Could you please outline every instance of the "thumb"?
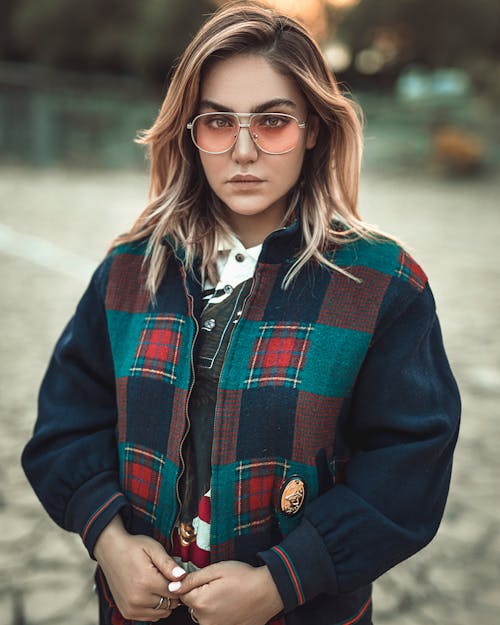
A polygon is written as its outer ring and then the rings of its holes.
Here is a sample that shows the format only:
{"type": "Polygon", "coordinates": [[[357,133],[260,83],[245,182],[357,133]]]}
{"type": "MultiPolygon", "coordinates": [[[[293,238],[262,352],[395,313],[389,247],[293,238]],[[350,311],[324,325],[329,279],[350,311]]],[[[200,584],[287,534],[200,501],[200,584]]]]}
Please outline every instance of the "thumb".
{"type": "Polygon", "coordinates": [[[148,545],[147,552],[152,562],[164,577],[170,581],[173,581],[181,579],[187,575],[187,572],[181,567],[177,563],[167,552],[159,542],[154,541],[154,543],[148,545]]]}
{"type": "Polygon", "coordinates": [[[190,573],[181,581],[171,581],[168,586],[169,592],[176,595],[185,594],[195,589],[196,588],[208,583],[219,577],[217,570],[216,565],[212,565],[190,573]]]}

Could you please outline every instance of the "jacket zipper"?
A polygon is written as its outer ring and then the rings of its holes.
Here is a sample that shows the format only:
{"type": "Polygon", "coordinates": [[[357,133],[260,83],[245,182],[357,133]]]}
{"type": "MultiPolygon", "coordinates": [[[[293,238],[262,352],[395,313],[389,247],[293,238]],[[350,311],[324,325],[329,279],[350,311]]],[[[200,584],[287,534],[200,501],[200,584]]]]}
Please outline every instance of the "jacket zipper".
{"type": "MultiPolygon", "coordinates": [[[[190,352],[190,359],[192,378],[186,401],[185,409],[185,413],[187,425],[186,429],[181,440],[179,453],[181,464],[181,469],[176,481],[176,495],[178,506],[178,511],[170,533],[170,548],[173,544],[173,538],[174,532],[180,517],[182,503],[180,498],[179,489],[179,484],[185,469],[185,464],[182,452],[182,447],[190,429],[189,410],[188,412],[189,401],[195,381],[195,371],[193,354],[195,342],[199,332],[199,324],[193,312],[194,308],[194,297],[188,292],[187,284],[186,273],[182,262],[174,250],[172,251],[179,262],[183,280],[183,284],[186,295],[191,304],[191,316],[195,324],[196,329],[190,352]]],[[[226,357],[232,342],[235,328],[233,328],[224,356],[224,361],[218,383],[214,414],[213,433],[212,442],[215,437],[216,420],[219,405],[220,391],[220,382],[226,361],[226,357]]],[[[253,294],[260,272],[257,264],[252,280],[252,284],[249,292],[242,305],[240,319],[243,317],[248,301],[253,294]]],[[[213,442],[212,447],[211,464],[213,468],[213,442]]],[[[213,499],[213,493],[211,489],[211,499],[213,499]]],[[[287,229],[284,227],[279,230],[287,229]]],[[[212,527],[212,519],[210,525],[212,527]]]]}
{"type": "Polygon", "coordinates": [[[191,378],[191,382],[186,399],[185,408],[186,427],[179,446],[179,452],[181,468],[176,480],[176,484],[175,488],[178,507],[177,514],[170,533],[170,549],[173,545],[173,536],[180,518],[182,502],[180,496],[179,489],[180,481],[185,470],[185,463],[182,452],[183,446],[190,429],[190,422],[188,406],[190,398],[195,382],[194,347],[199,331],[199,325],[194,313],[194,298],[189,292],[187,286],[187,281],[184,266],[177,255],[175,256],[179,261],[186,295],[191,305],[190,315],[194,322],[195,326],[195,332],[190,351],[191,378]]]}
{"type": "MultiPolygon", "coordinates": [[[[214,412],[213,432],[212,439],[214,442],[215,438],[215,434],[220,397],[220,386],[223,375],[223,371],[227,362],[227,355],[229,352],[233,340],[236,327],[234,327],[228,342],[224,355],[224,359],[217,387],[216,402],[214,412]]],[[[241,309],[241,315],[239,316],[238,323],[242,318],[247,306],[247,303],[255,291],[255,287],[257,282],[259,271],[258,266],[252,278],[252,284],[249,292],[243,302],[241,309]]],[[[210,526],[210,546],[212,543],[212,538],[213,518],[211,515],[210,526]]],[[[214,458],[213,443],[212,445],[211,465],[213,470],[214,462],[214,458]]],[[[211,502],[215,499],[214,495],[215,491],[211,488],[211,502]]]]}

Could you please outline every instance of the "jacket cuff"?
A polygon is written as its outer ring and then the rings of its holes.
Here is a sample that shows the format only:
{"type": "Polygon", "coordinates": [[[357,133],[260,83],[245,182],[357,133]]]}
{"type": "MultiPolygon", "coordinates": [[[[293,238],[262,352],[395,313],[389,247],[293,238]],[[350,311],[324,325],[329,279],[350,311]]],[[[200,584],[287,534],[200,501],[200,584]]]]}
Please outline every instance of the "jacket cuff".
{"type": "Polygon", "coordinates": [[[94,559],[93,552],[95,544],[100,534],[118,512],[129,505],[128,501],[123,493],[118,490],[114,472],[106,472],[100,474],[80,487],[72,497],[68,505],[65,516],[65,526],[79,533],[90,556],[94,559]]]}
{"type": "Polygon", "coordinates": [[[338,587],[335,569],[322,539],[316,529],[305,517],[298,527],[291,532],[281,543],[257,555],[268,567],[282,599],[285,613],[291,612],[295,608],[323,592],[334,595],[338,593],[338,587]]]}

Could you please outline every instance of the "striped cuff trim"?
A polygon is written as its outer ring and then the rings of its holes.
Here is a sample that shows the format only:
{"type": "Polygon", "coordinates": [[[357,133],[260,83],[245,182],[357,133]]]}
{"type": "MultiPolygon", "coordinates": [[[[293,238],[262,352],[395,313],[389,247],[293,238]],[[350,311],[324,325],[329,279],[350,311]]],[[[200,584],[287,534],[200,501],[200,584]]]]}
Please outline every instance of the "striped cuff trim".
{"type": "Polygon", "coordinates": [[[294,589],[296,594],[299,606],[305,602],[305,598],[301,583],[296,569],[288,555],[283,549],[283,547],[275,546],[270,549],[273,551],[279,556],[285,567],[291,580],[294,589]]]}
{"type": "Polygon", "coordinates": [[[81,535],[83,541],[85,541],[88,532],[91,526],[99,515],[114,501],[118,498],[122,497],[122,493],[115,493],[110,499],[99,507],[92,515],[85,526],[81,535]]]}
{"type": "Polygon", "coordinates": [[[347,620],[338,623],[335,625],[352,625],[358,621],[364,614],[370,605],[372,601],[371,597],[364,605],[358,613],[357,615],[347,620]]]}

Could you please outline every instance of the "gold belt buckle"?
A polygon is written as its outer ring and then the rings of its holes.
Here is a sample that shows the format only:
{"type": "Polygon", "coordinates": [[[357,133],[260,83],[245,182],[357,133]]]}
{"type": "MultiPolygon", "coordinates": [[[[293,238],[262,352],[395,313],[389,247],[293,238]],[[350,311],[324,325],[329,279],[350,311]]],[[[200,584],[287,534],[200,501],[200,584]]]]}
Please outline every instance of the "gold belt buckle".
{"type": "Polygon", "coordinates": [[[196,537],[196,532],[192,524],[190,523],[181,522],[179,528],[180,542],[183,547],[187,547],[188,546],[195,541],[196,537]]]}

